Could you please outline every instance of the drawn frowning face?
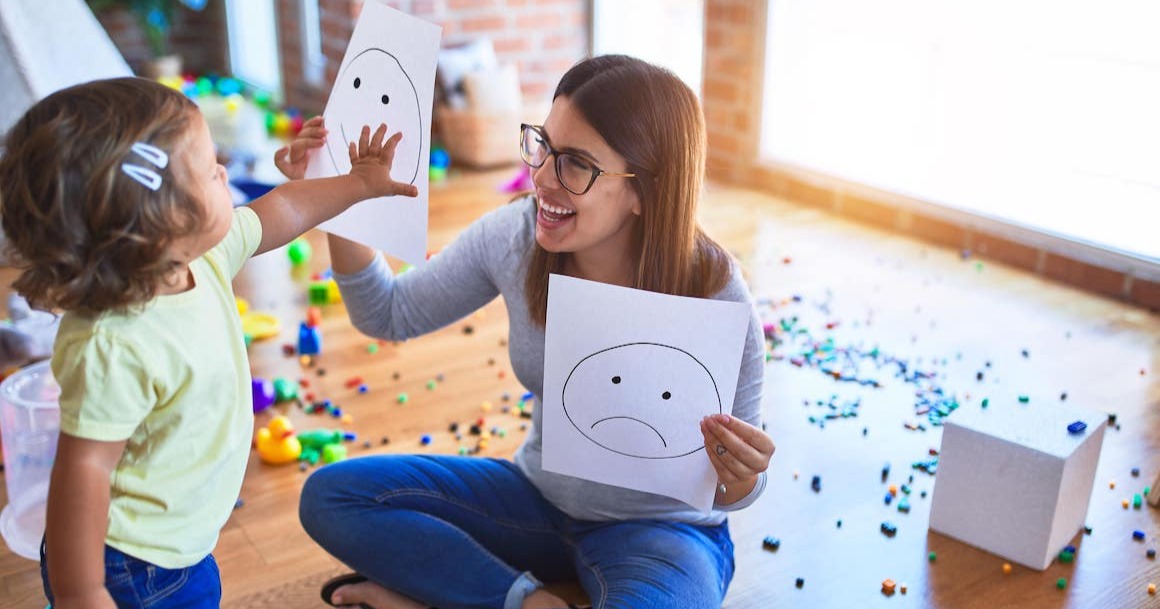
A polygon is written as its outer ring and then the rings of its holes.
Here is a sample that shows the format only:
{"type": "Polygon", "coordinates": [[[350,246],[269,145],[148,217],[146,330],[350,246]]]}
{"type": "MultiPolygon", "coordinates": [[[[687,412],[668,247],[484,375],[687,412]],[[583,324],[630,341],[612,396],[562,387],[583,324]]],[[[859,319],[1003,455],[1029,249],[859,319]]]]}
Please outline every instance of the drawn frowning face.
{"type": "Polygon", "coordinates": [[[658,459],[675,458],[691,454],[703,448],[705,442],[698,426],[707,405],[719,414],[722,408],[716,384],[707,368],[689,353],[674,347],[653,343],[631,343],[599,351],[580,360],[568,375],[563,391],[563,406],[565,414],[576,429],[591,441],[607,450],[631,457],[658,459]]]}
{"type": "Polygon", "coordinates": [[[388,126],[388,135],[402,131],[403,137],[396,150],[391,175],[394,180],[414,184],[418,175],[424,132],[422,125],[417,93],[413,83],[394,55],[380,49],[372,48],[360,52],[338,76],[327,111],[327,128],[330,132],[327,142],[328,154],[340,176],[350,172],[349,143],[358,143],[362,126],[370,126],[372,133],[382,122],[388,126]]]}

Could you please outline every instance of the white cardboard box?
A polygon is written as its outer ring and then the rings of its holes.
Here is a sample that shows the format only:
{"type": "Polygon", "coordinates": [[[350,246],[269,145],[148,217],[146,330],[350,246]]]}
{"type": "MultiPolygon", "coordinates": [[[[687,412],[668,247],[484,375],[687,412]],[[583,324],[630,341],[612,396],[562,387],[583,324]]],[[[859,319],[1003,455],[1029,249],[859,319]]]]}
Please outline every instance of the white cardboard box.
{"type": "Polygon", "coordinates": [[[1027,405],[993,406],[988,409],[962,409],[946,419],[930,516],[930,529],[1029,567],[1042,571],[1084,526],[1107,420],[1105,415],[1064,405],[1027,405]],[[1068,425],[1082,420],[1087,426],[1081,434],[1069,434],[1068,425]]]}

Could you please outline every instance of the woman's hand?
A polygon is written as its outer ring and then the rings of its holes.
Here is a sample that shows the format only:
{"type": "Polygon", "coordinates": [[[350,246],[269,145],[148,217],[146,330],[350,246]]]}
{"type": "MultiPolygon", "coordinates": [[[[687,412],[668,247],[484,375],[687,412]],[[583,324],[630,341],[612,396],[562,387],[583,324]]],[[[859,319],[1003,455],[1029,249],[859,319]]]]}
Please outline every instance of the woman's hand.
{"type": "Polygon", "coordinates": [[[395,181],[391,178],[390,173],[396,149],[402,138],[401,132],[397,132],[384,142],[387,129],[386,124],[381,124],[372,136],[369,126],[363,126],[357,146],[354,142],[350,143],[349,154],[352,167],[350,173],[363,181],[371,197],[400,195],[411,197],[417,196],[418,190],[414,185],[395,181]]]}
{"type": "Polygon", "coordinates": [[[761,430],[741,420],[728,415],[718,414],[701,419],[701,430],[705,440],[706,451],[717,474],[719,483],[716,501],[720,506],[734,503],[747,495],[756,483],[758,474],[766,470],[775,449],[772,439],[761,430]]]}
{"type": "Polygon", "coordinates": [[[288,179],[295,180],[303,178],[308,162],[308,154],[311,149],[322,147],[326,142],[327,131],[324,126],[324,120],[322,116],[317,116],[306,121],[298,134],[290,144],[279,149],[275,154],[275,165],[288,179]]]}

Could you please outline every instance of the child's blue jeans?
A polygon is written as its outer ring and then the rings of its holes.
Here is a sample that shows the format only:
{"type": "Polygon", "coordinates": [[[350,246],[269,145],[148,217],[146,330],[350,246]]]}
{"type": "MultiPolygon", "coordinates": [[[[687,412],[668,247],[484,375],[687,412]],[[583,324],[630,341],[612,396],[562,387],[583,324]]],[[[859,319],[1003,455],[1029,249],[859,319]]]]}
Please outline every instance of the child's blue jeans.
{"type": "MultiPolygon", "coordinates": [[[[105,550],[105,585],[118,609],[140,608],[175,609],[216,609],[220,608],[221,594],[220,573],[215,560],[209,555],[197,564],[183,569],[166,569],[135,558],[106,545],[105,550]]],[[[54,600],[48,577],[45,544],[41,544],[41,573],[45,594],[51,606],[54,600]]]]}
{"type": "Polygon", "coordinates": [[[572,519],[549,503],[512,462],[470,457],[410,455],[368,456],[331,464],[318,470],[304,483],[299,514],[307,533],[327,551],[373,582],[441,609],[481,608],[486,607],[513,609],[524,595],[513,592],[528,582],[528,573],[544,582],[577,579],[596,608],[719,608],[733,573],[733,547],[726,523],[713,527],[661,520],[592,522],[572,519]]]}

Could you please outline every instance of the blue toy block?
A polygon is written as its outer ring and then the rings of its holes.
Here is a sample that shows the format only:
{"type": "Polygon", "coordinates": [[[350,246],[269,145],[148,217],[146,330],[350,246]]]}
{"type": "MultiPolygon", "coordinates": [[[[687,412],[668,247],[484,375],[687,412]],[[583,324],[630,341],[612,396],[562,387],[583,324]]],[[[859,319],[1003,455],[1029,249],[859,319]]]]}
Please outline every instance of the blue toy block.
{"type": "Polygon", "coordinates": [[[301,322],[299,330],[298,347],[298,353],[302,355],[315,355],[321,352],[321,337],[317,328],[310,327],[305,322],[301,322]]]}

